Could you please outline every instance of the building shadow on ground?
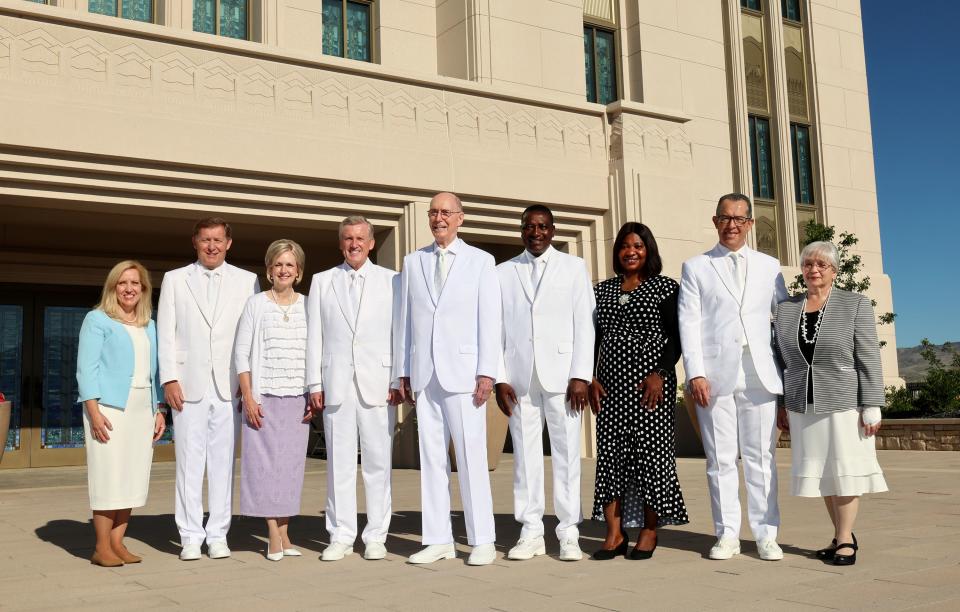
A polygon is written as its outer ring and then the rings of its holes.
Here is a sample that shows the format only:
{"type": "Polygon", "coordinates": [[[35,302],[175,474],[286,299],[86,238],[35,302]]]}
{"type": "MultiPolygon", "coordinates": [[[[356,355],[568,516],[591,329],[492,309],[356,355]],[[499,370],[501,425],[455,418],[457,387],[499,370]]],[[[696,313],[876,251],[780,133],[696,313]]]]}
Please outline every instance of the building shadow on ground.
{"type": "MultiPolygon", "coordinates": [[[[179,536],[173,514],[133,514],[126,536],[166,554],[178,555],[181,549],[179,536]]],[[[95,546],[92,522],[63,519],[51,521],[35,530],[38,538],[58,546],[75,557],[89,559],[95,546]]],[[[391,553],[406,557],[421,549],[422,513],[410,510],[394,512],[386,545],[391,553]]],[[[324,515],[293,516],[289,529],[291,540],[299,549],[319,555],[329,543],[324,515]]],[[[228,539],[229,547],[235,551],[265,552],[267,531],[263,518],[234,516],[228,539]]],[[[667,527],[659,530],[658,548],[695,552],[705,558],[715,539],[712,535],[690,531],[680,527],[667,527]]],[[[505,554],[520,536],[520,527],[511,514],[496,514],[497,551],[505,554]]],[[[587,519],[580,526],[580,542],[586,556],[599,549],[605,536],[606,527],[603,522],[587,519]]],[[[548,516],[544,518],[548,555],[557,556],[559,547],[554,533],[557,523],[556,517],[548,516]]],[[[452,517],[456,543],[468,546],[462,512],[453,512],[452,517]]],[[[786,555],[811,556],[814,551],[787,544],[780,544],[786,555]]],[[[752,542],[743,540],[743,554],[756,557],[756,549],[752,542]]],[[[358,516],[358,530],[361,534],[367,520],[364,513],[358,516]]],[[[633,545],[637,534],[637,529],[627,529],[633,545]]],[[[361,553],[363,545],[358,536],[356,550],[361,553]]]]}

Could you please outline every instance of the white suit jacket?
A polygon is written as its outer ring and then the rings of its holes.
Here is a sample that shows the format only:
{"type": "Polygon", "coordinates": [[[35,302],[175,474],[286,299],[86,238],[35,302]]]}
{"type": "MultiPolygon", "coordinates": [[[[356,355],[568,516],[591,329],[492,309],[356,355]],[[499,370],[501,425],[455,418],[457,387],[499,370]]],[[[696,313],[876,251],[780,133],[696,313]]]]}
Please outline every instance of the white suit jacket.
{"type": "Polygon", "coordinates": [[[424,389],[435,374],[443,390],[452,393],[469,393],[475,390],[477,376],[481,375],[496,379],[500,356],[501,334],[501,304],[500,289],[492,256],[458,239],[448,247],[456,256],[448,270],[446,281],[439,296],[435,290],[436,243],[405,256],[401,276],[399,320],[395,333],[395,355],[394,377],[410,377],[412,391],[418,392],[424,389]]]}
{"type": "Polygon", "coordinates": [[[351,267],[344,263],[313,276],[307,302],[308,335],[307,354],[307,382],[311,392],[323,391],[325,405],[339,405],[344,401],[346,392],[355,380],[362,400],[366,405],[381,406],[386,404],[390,386],[393,361],[392,335],[396,289],[399,280],[396,272],[374,264],[368,260],[361,268],[364,278],[358,313],[354,312],[349,292],[351,267]]]}
{"type": "Polygon", "coordinates": [[[162,384],[174,380],[179,382],[186,401],[200,401],[207,390],[212,372],[214,384],[221,398],[232,399],[239,386],[233,361],[233,348],[238,322],[248,298],[259,292],[257,275],[224,262],[219,268],[222,274],[219,295],[215,309],[212,313],[206,301],[206,283],[199,263],[195,263],[165,273],[162,283],[157,315],[157,326],[160,380],[162,384]]]}
{"type": "Polygon", "coordinates": [[[730,261],[726,254],[730,252],[718,244],[711,250],[688,260],[683,264],[678,305],[678,314],[685,372],[687,381],[697,377],[706,377],[711,386],[711,393],[716,396],[731,394],[737,381],[739,364],[743,353],[740,334],[745,334],[755,368],[766,390],[774,394],[782,394],[782,375],[773,356],[771,318],[777,304],[788,296],[778,260],[744,246],[742,250],[746,260],[746,282],[742,298],[738,295],[730,261]]]}
{"type": "Polygon", "coordinates": [[[546,254],[548,260],[536,292],[531,281],[532,256],[525,252],[497,266],[502,298],[503,320],[503,359],[497,382],[509,383],[518,396],[527,395],[535,371],[544,390],[550,393],[564,393],[571,378],[591,381],[593,373],[595,331],[593,321],[595,302],[593,287],[584,260],[551,248],[546,254]]]}

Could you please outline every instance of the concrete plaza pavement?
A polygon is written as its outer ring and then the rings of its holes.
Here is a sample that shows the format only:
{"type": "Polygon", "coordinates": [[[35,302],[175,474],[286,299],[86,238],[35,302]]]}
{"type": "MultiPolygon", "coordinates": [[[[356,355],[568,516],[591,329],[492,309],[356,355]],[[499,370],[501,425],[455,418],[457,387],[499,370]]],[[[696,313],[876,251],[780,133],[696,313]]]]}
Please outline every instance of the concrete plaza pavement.
{"type": "MultiPolygon", "coordinates": [[[[308,459],[301,516],[293,520],[290,534],[305,556],[272,563],[263,558],[265,528],[261,520],[236,516],[228,539],[234,554],[230,559],[181,562],[173,514],[173,463],[154,464],[148,505],[134,512],[128,535],[128,548],[145,558],[141,564],[110,569],[91,566],[92,538],[84,467],[0,471],[0,610],[175,608],[213,610],[585,610],[871,610],[960,611],[960,452],[880,451],[880,458],[891,492],[865,497],[856,531],[862,547],[857,565],[841,569],[809,557],[812,550],[827,544],[832,533],[821,501],[788,496],[789,449],[777,452],[781,492],[783,562],[764,562],[757,557],[744,517],[743,554],[729,561],[709,561],[705,553],[714,541],[702,459],[679,458],[679,473],[691,521],[688,525],[663,529],[653,560],[559,562],[554,519],[547,518],[547,555],[521,563],[503,559],[520,532],[512,517],[512,458],[507,454],[491,475],[496,515],[498,559],[489,567],[469,567],[458,494],[454,499],[458,559],[421,566],[407,565],[405,558],[420,547],[419,471],[394,470],[394,513],[385,561],[364,561],[358,553],[331,564],[317,560],[327,541],[322,512],[326,494],[324,461],[308,459]]],[[[599,546],[604,525],[586,519],[580,538],[585,554],[599,546]]],[[[593,461],[583,460],[583,508],[588,516],[592,505],[593,461]]]]}

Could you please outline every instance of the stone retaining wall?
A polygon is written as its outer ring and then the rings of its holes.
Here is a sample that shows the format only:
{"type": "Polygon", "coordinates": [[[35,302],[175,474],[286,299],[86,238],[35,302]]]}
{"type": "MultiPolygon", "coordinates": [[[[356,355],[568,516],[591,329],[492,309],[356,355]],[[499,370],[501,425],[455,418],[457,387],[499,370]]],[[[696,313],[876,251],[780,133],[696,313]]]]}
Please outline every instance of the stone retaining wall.
{"type": "MultiPolygon", "coordinates": [[[[884,419],[881,429],[877,435],[877,449],[888,450],[960,451],[960,419],[884,419]]],[[[778,444],[779,448],[790,448],[790,437],[788,432],[781,432],[778,444]]]]}

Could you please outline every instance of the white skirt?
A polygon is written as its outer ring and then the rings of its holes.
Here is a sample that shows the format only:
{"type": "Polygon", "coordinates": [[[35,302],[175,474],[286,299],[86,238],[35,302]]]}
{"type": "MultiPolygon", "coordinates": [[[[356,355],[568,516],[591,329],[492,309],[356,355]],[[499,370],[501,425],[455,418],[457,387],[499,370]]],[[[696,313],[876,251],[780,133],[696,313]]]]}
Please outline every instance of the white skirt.
{"type": "Polygon", "coordinates": [[[811,406],[805,414],[788,411],[793,462],[792,469],[792,495],[807,497],[842,496],[857,496],[867,493],[883,492],[888,490],[882,471],[877,460],[874,437],[865,437],[859,423],[859,411],[853,410],[823,414],[814,414],[811,406]]]}
{"type": "Polygon", "coordinates": [[[100,405],[101,412],[110,422],[113,428],[106,443],[101,443],[92,437],[88,415],[83,411],[90,506],[92,510],[114,510],[141,507],[146,504],[153,456],[153,436],[155,419],[152,413],[152,388],[131,388],[126,407],[122,410],[114,407],[100,405]]]}

